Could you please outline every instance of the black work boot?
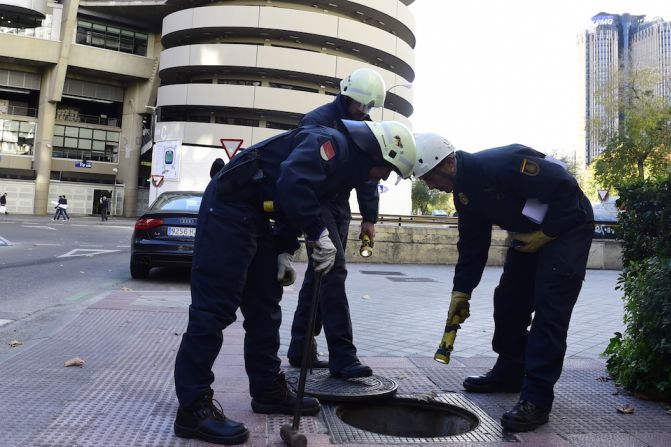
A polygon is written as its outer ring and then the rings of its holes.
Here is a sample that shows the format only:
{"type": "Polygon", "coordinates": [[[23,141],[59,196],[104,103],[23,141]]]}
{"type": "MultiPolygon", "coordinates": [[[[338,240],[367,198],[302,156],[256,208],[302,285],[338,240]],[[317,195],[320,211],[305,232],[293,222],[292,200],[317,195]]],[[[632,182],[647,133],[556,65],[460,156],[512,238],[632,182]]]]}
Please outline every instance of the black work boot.
{"type": "Polygon", "coordinates": [[[356,362],[344,368],[337,372],[331,372],[332,377],[347,379],[368,377],[372,375],[373,373],[372,369],[368,366],[361,363],[357,360],[356,362]]]}
{"type": "MultiPolygon", "coordinates": [[[[319,355],[315,350],[312,355],[311,362],[308,364],[308,368],[313,368],[317,369],[328,368],[330,362],[319,359],[319,355]]],[[[289,360],[289,365],[300,368],[302,365],[302,357],[290,357],[289,360]]],[[[313,345],[314,347],[316,342],[313,339],[313,345]]]]}
{"type": "Polygon", "coordinates": [[[533,430],[549,421],[549,411],[541,409],[534,404],[528,401],[520,400],[511,410],[503,414],[501,421],[503,428],[507,430],[516,432],[533,430]]]}
{"type": "Polygon", "coordinates": [[[219,403],[213,399],[213,392],[210,392],[188,408],[179,407],[174,424],[174,431],[177,436],[183,438],[194,438],[201,439],[207,442],[221,444],[240,444],[245,442],[249,436],[249,432],[245,425],[227,418],[224,414],[219,403]]]}
{"type": "Polygon", "coordinates": [[[520,392],[522,385],[522,377],[515,379],[503,376],[492,369],[483,375],[477,376],[470,376],[465,379],[462,386],[468,391],[473,392],[485,393],[504,392],[520,392]]]}
{"type": "MultiPolygon", "coordinates": [[[[251,406],[254,412],[266,414],[282,414],[293,415],[296,405],[297,397],[293,390],[288,386],[283,372],[280,372],[271,386],[263,395],[252,397],[251,406]]],[[[318,400],[312,397],[304,396],[301,409],[301,415],[313,415],[319,412],[320,408],[320,404],[318,400]]]]}

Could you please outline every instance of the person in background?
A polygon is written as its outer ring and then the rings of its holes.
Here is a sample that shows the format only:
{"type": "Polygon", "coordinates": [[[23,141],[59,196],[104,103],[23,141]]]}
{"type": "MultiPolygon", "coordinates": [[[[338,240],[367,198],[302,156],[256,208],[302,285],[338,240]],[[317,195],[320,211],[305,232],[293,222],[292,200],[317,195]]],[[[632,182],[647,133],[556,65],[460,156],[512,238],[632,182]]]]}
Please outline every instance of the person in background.
{"type": "MultiPolygon", "coordinates": [[[[351,219],[349,200],[350,190],[344,190],[321,204],[322,217],[328,229],[331,240],[337,250],[335,266],[322,279],[321,299],[315,324],[315,335],[319,334],[322,323],[328,345],[329,362],[319,360],[316,339],[312,341],[313,352],[310,361],[313,368],[330,368],[331,374],[345,378],[365,377],[372,375],[372,369],[359,361],[353,339],[353,332],[345,286],[347,273],[345,252],[351,219]]],[[[369,111],[374,107],[383,107],[386,94],[385,82],[376,70],[361,67],[342,80],[339,93],[334,100],[306,114],[301,121],[301,125],[320,125],[342,130],[342,119],[370,121],[369,111]]],[[[301,366],[306,331],[308,324],[314,284],[314,271],[310,263],[305,273],[291,330],[291,340],[287,354],[290,365],[297,367],[301,366]]],[[[362,218],[360,239],[367,235],[373,247],[375,238],[375,224],[377,220],[379,205],[378,183],[370,181],[356,187],[357,197],[362,218]]]]}
{"type": "MultiPolygon", "coordinates": [[[[288,131],[252,146],[237,155],[211,179],[204,193],[198,216],[191,276],[191,302],[187,329],[182,338],[175,362],[175,387],[179,406],[173,428],[177,436],[225,444],[243,443],[250,435],[245,425],[227,418],[214,398],[212,368],[223,343],[223,330],[236,320],[236,312],[239,307],[244,318],[244,357],[253,412],[293,414],[297,399],[280,369],[279,349],[280,337],[282,287],[293,283],[296,275],[291,256],[299,246],[298,235],[304,234],[316,272],[327,274],[334,264],[337,252],[321,214],[321,203],[368,180],[387,179],[393,169],[405,178],[409,177],[415,162],[415,145],[412,133],[400,123],[344,121],[344,132],[320,126],[307,126],[288,131]]],[[[302,414],[316,414],[321,406],[313,397],[303,397],[302,414]]]]}
{"type": "Polygon", "coordinates": [[[582,286],[593,233],[593,214],[591,206],[574,177],[557,161],[531,148],[517,144],[472,153],[456,151],[446,139],[436,134],[417,134],[417,160],[413,176],[424,181],[429,188],[452,193],[459,218],[458,256],[446,326],[457,326],[470,316],[469,303],[472,292],[479,283],[487,260],[493,224],[511,232],[512,243],[507,251],[502,274],[494,295],[494,333],[492,345],[498,357],[494,367],[484,375],[467,377],[462,384],[470,392],[520,392],[520,399],[511,410],[503,414],[501,421],[503,428],[512,431],[532,430],[547,422],[554,398],[554,386],[562,371],[568,329],[572,311],[582,286]]]}
{"type": "Polygon", "coordinates": [[[6,215],[8,214],[7,209],[7,193],[3,193],[0,197],[0,213],[2,213],[6,215]]]}
{"type": "Polygon", "coordinates": [[[108,219],[109,200],[104,194],[100,199],[101,220],[102,221],[107,221],[108,219]]]}

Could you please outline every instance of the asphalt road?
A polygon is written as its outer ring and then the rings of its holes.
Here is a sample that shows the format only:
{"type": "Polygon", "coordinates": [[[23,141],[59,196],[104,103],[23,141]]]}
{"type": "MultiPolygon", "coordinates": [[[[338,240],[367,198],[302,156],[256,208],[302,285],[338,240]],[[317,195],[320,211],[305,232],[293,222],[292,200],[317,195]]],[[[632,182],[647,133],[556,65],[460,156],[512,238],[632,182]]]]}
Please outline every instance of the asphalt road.
{"type": "Polygon", "coordinates": [[[141,289],[164,290],[186,290],[189,286],[189,270],[154,269],[148,281],[132,280],[129,271],[130,241],[134,219],[111,219],[104,223],[93,217],[74,217],[69,221],[54,221],[45,216],[0,216],[0,361],[5,360],[13,354],[8,342],[15,340],[22,341],[26,346],[54,333],[78,315],[85,308],[112,291],[141,289]]]}

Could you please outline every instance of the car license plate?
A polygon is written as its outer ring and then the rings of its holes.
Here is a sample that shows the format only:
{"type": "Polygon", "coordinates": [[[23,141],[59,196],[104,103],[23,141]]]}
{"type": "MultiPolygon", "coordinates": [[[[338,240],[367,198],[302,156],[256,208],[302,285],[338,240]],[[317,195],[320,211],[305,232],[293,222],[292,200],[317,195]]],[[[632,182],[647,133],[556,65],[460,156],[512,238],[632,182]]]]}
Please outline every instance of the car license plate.
{"type": "Polygon", "coordinates": [[[193,237],[195,236],[196,229],[192,227],[168,227],[167,232],[168,236],[193,237]]]}

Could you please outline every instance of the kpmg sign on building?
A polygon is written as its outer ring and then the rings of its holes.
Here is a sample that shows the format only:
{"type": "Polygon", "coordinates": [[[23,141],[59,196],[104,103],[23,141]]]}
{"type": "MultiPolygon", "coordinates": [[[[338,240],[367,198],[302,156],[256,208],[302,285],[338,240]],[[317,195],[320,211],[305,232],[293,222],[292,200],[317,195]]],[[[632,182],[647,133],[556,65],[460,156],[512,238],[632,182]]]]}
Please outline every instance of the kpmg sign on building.
{"type": "Polygon", "coordinates": [[[608,14],[601,13],[591,18],[593,24],[597,26],[602,25],[614,25],[615,23],[615,16],[608,14]]]}

